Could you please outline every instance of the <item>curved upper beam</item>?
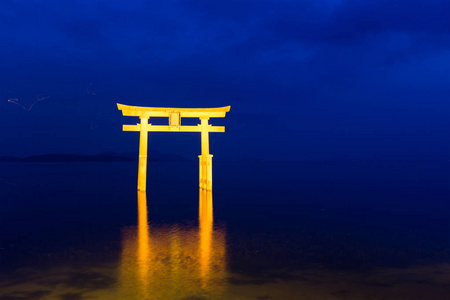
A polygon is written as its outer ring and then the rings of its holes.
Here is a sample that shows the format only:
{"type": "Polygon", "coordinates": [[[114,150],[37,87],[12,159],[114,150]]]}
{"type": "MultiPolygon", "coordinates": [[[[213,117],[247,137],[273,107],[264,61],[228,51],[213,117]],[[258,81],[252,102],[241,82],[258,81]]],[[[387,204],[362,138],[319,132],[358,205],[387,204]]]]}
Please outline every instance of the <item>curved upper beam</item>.
{"type": "Polygon", "coordinates": [[[181,117],[199,117],[197,118],[206,117],[225,117],[226,112],[230,112],[230,106],[221,107],[213,108],[181,108],[147,107],[133,106],[125,105],[117,103],[118,109],[121,110],[124,116],[164,117],[169,117],[169,113],[179,113],[181,117]]]}

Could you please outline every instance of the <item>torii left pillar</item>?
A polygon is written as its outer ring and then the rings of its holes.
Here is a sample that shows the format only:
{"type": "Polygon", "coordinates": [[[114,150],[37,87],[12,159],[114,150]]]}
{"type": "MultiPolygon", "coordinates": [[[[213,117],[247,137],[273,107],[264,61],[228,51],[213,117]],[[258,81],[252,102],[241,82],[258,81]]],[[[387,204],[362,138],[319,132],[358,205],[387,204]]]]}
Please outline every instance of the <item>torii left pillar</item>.
{"type": "Polygon", "coordinates": [[[140,117],[140,133],[139,156],[139,160],[138,183],[138,191],[146,191],[147,159],[148,136],[148,121],[149,117],[144,115],[140,117]]]}
{"type": "Polygon", "coordinates": [[[199,187],[206,190],[212,190],[212,158],[214,156],[209,154],[209,133],[208,128],[209,124],[208,123],[209,117],[200,117],[201,123],[201,155],[199,155],[199,187]]]}

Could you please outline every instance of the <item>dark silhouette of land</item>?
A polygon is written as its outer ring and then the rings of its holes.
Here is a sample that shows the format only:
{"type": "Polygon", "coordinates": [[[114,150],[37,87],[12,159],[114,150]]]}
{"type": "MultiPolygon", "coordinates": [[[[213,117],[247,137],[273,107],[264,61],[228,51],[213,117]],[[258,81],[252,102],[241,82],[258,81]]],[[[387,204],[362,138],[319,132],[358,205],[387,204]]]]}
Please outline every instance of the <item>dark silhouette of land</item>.
{"type": "MultiPolygon", "coordinates": [[[[122,154],[110,152],[92,155],[82,154],[47,154],[35,155],[24,157],[4,156],[0,156],[0,162],[133,162],[138,161],[138,154],[130,153],[122,153],[122,154]]],[[[178,155],[158,152],[156,151],[149,151],[148,160],[156,162],[161,161],[168,162],[172,161],[174,162],[191,161],[187,158],[178,155]]]]}

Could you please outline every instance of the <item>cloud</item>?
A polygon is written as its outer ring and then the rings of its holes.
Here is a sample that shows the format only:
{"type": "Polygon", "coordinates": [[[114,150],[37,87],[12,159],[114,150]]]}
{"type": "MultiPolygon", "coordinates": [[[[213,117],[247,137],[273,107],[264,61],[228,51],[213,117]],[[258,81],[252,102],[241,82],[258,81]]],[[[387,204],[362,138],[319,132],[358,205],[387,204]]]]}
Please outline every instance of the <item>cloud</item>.
{"type": "MultiPolygon", "coordinates": [[[[448,50],[450,46],[449,38],[450,24],[448,13],[450,6],[449,2],[440,0],[426,1],[413,0],[339,1],[262,1],[228,0],[208,1],[76,1],[70,2],[50,1],[21,1],[5,0],[0,4],[2,15],[0,25],[6,29],[0,34],[4,43],[8,45],[9,50],[2,50],[13,56],[19,52],[29,55],[77,57],[81,54],[89,60],[89,51],[102,55],[95,57],[97,63],[113,61],[130,65],[149,66],[201,56],[226,62],[265,64],[276,61],[302,61],[312,56],[317,48],[332,46],[353,47],[376,40],[379,45],[392,47],[394,35],[400,37],[404,43],[406,36],[412,42],[408,45],[415,49],[415,53],[426,51],[448,50]]],[[[390,49],[385,49],[386,55],[390,55],[390,49]]],[[[392,62],[396,58],[384,58],[392,62]]]]}
{"type": "Polygon", "coordinates": [[[314,98],[324,90],[341,90],[362,80],[379,82],[388,70],[382,69],[409,64],[416,60],[424,61],[436,56],[446,57],[442,54],[449,49],[449,21],[446,13],[450,5],[447,1],[403,1],[399,0],[351,1],[312,0],[308,1],[247,1],[243,0],[193,1],[77,1],[70,2],[5,0],[0,5],[3,14],[0,24],[8,30],[1,31],[2,41],[8,46],[0,48],[6,72],[17,77],[24,76],[16,67],[28,68],[28,74],[41,75],[44,68],[48,74],[60,74],[71,77],[111,79],[111,90],[121,81],[133,86],[148,85],[152,87],[145,91],[164,90],[170,95],[211,98],[212,94],[219,98],[236,97],[253,103],[265,95],[282,94],[293,101],[298,93],[314,98]]]}

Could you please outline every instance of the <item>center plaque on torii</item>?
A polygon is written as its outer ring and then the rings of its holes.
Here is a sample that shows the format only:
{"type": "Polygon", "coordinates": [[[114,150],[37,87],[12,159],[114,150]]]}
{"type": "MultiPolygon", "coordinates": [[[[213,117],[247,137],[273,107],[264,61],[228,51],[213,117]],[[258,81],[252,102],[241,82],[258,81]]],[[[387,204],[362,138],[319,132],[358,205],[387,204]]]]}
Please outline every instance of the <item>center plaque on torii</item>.
{"type": "Polygon", "coordinates": [[[138,185],[138,190],[142,191],[146,191],[147,159],[148,132],[201,132],[201,155],[199,155],[199,188],[207,190],[212,190],[212,159],[213,155],[209,154],[209,132],[225,132],[225,126],[213,126],[207,123],[210,118],[223,118],[230,109],[230,106],[214,108],[174,108],[152,107],[144,107],[123,105],[117,103],[118,109],[122,111],[123,116],[135,116],[140,118],[140,123],[133,125],[123,125],[123,131],[140,131],[139,158],[138,185]],[[196,126],[181,126],[181,120],[182,117],[189,118],[199,118],[201,123],[196,126]],[[152,125],[149,121],[150,117],[169,117],[168,125],[152,125]]]}

